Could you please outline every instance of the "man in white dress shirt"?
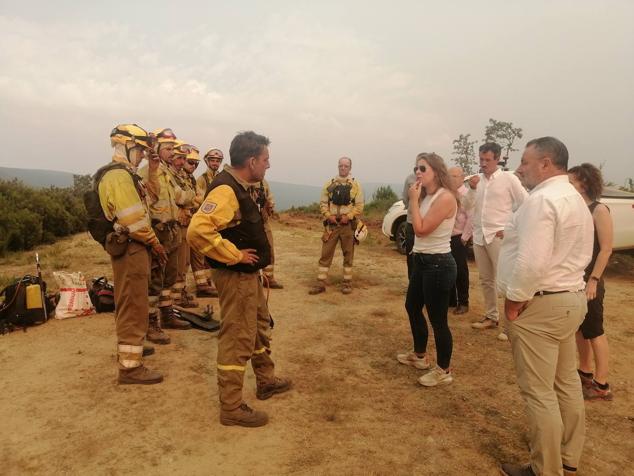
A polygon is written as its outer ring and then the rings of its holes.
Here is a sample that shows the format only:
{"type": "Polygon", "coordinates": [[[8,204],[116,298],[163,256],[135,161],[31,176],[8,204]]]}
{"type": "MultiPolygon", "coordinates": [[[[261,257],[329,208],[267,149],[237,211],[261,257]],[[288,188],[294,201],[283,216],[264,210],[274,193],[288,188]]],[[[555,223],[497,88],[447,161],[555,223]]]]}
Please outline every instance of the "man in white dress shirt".
{"type": "Polygon", "coordinates": [[[580,379],[576,369],[575,333],[584,319],[587,307],[584,278],[584,269],[591,259],[593,243],[593,222],[587,206],[568,180],[567,172],[568,152],[564,144],[551,136],[528,141],[518,172],[524,184],[532,191],[507,226],[499,257],[497,284],[505,299],[505,311],[519,388],[528,412],[530,447],[530,464],[526,466],[502,465],[503,472],[508,475],[575,475],[583,448],[585,432],[585,413],[580,379]]]}
{"type": "MultiPolygon", "coordinates": [[[[468,210],[473,210],[473,249],[484,299],[485,313],[483,318],[472,324],[472,328],[481,329],[497,328],[499,321],[497,299],[496,274],[499,252],[504,236],[504,228],[514,212],[528,195],[518,178],[514,173],[501,170],[498,166],[502,148],[493,142],[480,145],[479,154],[481,173],[472,177],[468,182],[471,189],[463,198],[463,206],[468,210]]],[[[497,337],[501,340],[508,340],[503,330],[497,337]]]]}

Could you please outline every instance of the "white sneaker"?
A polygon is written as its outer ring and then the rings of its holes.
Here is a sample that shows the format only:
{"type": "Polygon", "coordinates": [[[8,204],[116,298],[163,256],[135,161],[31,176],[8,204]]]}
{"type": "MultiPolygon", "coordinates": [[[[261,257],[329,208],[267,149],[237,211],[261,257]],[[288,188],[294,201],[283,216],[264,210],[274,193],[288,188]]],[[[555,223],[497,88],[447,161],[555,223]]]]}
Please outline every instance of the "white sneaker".
{"type": "Polygon", "coordinates": [[[418,379],[418,381],[422,386],[430,387],[449,384],[453,382],[453,378],[450,371],[445,371],[437,366],[435,368],[418,379]]]}
{"type": "Polygon", "coordinates": [[[426,355],[422,358],[417,356],[415,352],[409,352],[407,353],[397,354],[396,359],[402,364],[412,366],[418,369],[425,370],[430,369],[431,365],[426,355]]]}
{"type": "Polygon", "coordinates": [[[497,337],[498,340],[503,341],[507,341],[509,340],[507,335],[503,330],[497,337]]]}

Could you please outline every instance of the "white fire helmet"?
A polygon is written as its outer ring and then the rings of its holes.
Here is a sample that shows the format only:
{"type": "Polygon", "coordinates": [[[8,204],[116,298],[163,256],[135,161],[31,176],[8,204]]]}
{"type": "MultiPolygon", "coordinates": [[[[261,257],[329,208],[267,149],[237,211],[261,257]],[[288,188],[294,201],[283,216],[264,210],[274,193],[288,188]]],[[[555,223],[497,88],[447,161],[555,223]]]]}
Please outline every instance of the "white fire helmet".
{"type": "Polygon", "coordinates": [[[358,221],[354,235],[355,240],[359,243],[363,241],[367,238],[368,234],[368,231],[367,227],[362,221],[358,220],[358,221]]]}

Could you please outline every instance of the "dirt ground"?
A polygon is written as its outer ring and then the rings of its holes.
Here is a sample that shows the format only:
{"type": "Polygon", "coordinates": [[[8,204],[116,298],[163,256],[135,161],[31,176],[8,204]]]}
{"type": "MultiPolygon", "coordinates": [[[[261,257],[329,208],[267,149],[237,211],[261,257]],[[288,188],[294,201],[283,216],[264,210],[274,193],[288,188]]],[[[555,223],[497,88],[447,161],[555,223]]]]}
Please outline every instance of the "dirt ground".
{"type": "MultiPolygon", "coordinates": [[[[270,414],[270,424],[259,429],[220,426],[215,365],[216,335],[194,330],[170,332],[172,344],[156,347],[156,354],[146,359],[147,365],[165,372],[164,384],[149,386],[117,386],[113,314],[52,321],[40,326],[0,336],[0,420],[1,424],[0,473],[7,475],[36,474],[167,474],[200,475],[223,474],[285,474],[496,475],[499,461],[525,462],[527,458],[527,423],[516,383],[508,344],[497,341],[495,331],[473,331],[468,324],[483,312],[475,265],[471,262],[471,313],[449,319],[454,336],[453,385],[439,388],[422,388],[416,381],[422,372],[396,363],[395,353],[411,348],[411,336],[403,304],[406,285],[405,260],[375,227],[369,240],[356,249],[354,293],[344,297],[335,286],[341,279],[341,256],[338,252],[331,274],[332,284],[324,295],[308,296],[307,291],[315,276],[320,244],[317,222],[284,215],[274,224],[277,256],[277,277],[286,288],[270,292],[270,308],[276,322],[273,346],[278,375],[293,378],[294,390],[261,403],[255,399],[255,380],[250,368],[245,377],[245,400],[270,414]]],[[[632,394],[634,371],[632,364],[634,289],[631,275],[607,279],[606,318],[611,350],[611,382],[616,397],[613,402],[587,403],[587,438],[579,475],[633,474],[634,400],[632,394]]],[[[112,274],[107,255],[85,233],[40,249],[47,281],[53,285],[52,270],[82,271],[87,278],[112,274]]],[[[15,254],[0,261],[2,279],[33,272],[32,253],[15,254]]],[[[217,306],[214,298],[200,302],[217,306]]],[[[431,338],[430,356],[436,355],[431,338]]]]}

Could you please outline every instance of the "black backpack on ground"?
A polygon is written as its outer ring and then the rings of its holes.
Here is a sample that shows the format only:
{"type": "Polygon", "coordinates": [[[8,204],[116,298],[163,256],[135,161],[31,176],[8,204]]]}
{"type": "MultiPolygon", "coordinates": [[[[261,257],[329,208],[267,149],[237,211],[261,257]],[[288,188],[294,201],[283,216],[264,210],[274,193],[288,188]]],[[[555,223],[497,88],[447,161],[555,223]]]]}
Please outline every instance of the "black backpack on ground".
{"type": "MultiPolygon", "coordinates": [[[[16,282],[6,287],[0,292],[0,296],[4,296],[4,302],[0,303],[0,334],[4,334],[12,331],[18,328],[22,328],[26,331],[26,327],[41,324],[47,320],[43,308],[27,309],[27,286],[39,284],[44,296],[46,293],[46,283],[35,276],[27,275],[16,282]]],[[[48,305],[48,300],[45,299],[44,305],[48,305]]]]}
{"type": "Polygon", "coordinates": [[[93,305],[98,313],[107,312],[113,312],[115,309],[114,290],[114,286],[108,282],[107,278],[103,276],[92,280],[92,284],[89,293],[90,298],[93,305]]]}

